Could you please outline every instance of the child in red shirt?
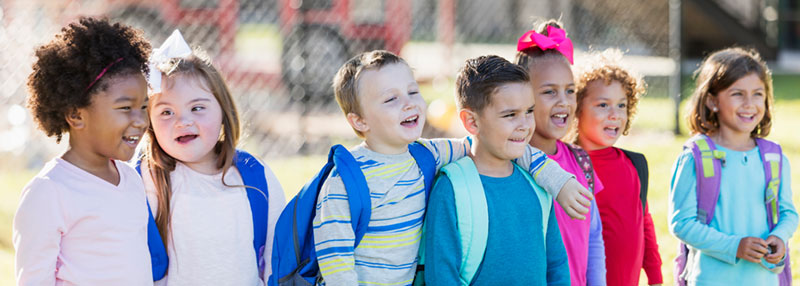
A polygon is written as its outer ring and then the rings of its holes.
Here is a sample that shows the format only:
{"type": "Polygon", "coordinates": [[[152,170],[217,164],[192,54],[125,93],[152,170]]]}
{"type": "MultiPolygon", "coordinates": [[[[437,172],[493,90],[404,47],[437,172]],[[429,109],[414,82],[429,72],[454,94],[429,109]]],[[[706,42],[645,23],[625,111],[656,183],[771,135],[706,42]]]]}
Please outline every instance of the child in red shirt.
{"type": "Polygon", "coordinates": [[[642,80],[616,64],[621,61],[622,53],[617,50],[608,50],[592,57],[576,74],[577,101],[578,105],[576,112],[578,121],[576,142],[588,152],[593,163],[595,172],[604,185],[604,191],[595,195],[602,222],[606,254],[607,280],[608,285],[639,285],[640,268],[646,271],[649,285],[659,285],[663,282],[661,270],[661,262],[652,219],[646,203],[647,181],[648,172],[646,158],[641,154],[613,147],[613,145],[621,135],[627,135],[630,128],[630,120],[635,113],[638,100],[645,90],[645,85],[642,80]]]}

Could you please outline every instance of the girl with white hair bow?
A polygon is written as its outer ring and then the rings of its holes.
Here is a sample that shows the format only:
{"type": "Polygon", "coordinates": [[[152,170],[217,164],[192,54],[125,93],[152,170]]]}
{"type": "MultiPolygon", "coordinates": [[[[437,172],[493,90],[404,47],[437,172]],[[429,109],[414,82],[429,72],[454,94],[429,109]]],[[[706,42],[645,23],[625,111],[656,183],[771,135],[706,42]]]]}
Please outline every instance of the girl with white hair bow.
{"type": "Polygon", "coordinates": [[[151,125],[147,132],[149,139],[141,165],[141,171],[158,234],[149,236],[156,285],[264,285],[264,279],[269,276],[272,245],[275,223],[285,204],[283,190],[270,168],[245,151],[236,149],[240,135],[239,117],[231,94],[220,73],[203,54],[191,50],[177,29],[161,47],[155,50],[150,60],[150,98],[148,106],[151,125]],[[169,262],[159,264],[156,260],[159,246],[165,246],[169,262]]]}

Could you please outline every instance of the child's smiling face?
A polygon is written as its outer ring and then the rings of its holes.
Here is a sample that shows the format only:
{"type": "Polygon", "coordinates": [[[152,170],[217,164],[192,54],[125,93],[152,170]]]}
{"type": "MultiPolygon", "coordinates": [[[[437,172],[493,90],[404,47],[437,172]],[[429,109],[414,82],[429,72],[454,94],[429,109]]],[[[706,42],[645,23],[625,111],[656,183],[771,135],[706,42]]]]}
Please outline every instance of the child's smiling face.
{"type": "Polygon", "coordinates": [[[211,92],[204,80],[192,75],[178,75],[178,76],[162,82],[162,93],[154,95],[151,99],[150,116],[154,133],[160,147],[169,155],[198,172],[209,174],[218,172],[216,165],[216,155],[214,148],[220,138],[222,123],[222,110],[216,98],[211,92]]]}
{"type": "Polygon", "coordinates": [[[491,103],[478,113],[473,112],[477,129],[477,146],[490,156],[483,157],[501,161],[510,161],[523,155],[536,126],[534,118],[535,99],[532,95],[532,89],[530,83],[526,82],[518,83],[508,83],[498,86],[491,96],[491,103]]]}
{"type": "Polygon", "coordinates": [[[565,61],[558,59],[549,59],[536,64],[535,69],[530,70],[531,80],[536,101],[536,106],[534,112],[536,127],[534,139],[557,140],[565,136],[569,129],[574,118],[574,114],[577,106],[575,90],[575,85],[572,72],[569,66],[565,61]]]}
{"type": "Polygon", "coordinates": [[[713,110],[716,106],[719,123],[720,132],[727,133],[734,133],[748,136],[753,131],[763,118],[765,113],[767,97],[764,84],[757,74],[751,73],[734,82],[731,86],[721,91],[715,96],[708,97],[707,107],[713,110]]]}
{"type": "Polygon", "coordinates": [[[81,136],[86,141],[91,153],[98,155],[103,158],[127,161],[131,159],[140,140],[148,125],[148,120],[146,111],[147,101],[147,86],[144,76],[139,72],[128,75],[119,75],[108,80],[108,88],[93,95],[89,106],[81,109],[80,113],[84,123],[82,130],[71,131],[71,136],[81,136]]]}
{"type": "Polygon", "coordinates": [[[420,93],[419,88],[409,67],[404,63],[394,63],[376,69],[363,70],[357,83],[361,117],[352,113],[348,114],[348,120],[352,126],[363,134],[368,147],[377,152],[387,154],[395,154],[404,152],[409,144],[420,138],[425,120],[426,104],[420,93]]]}
{"type": "Polygon", "coordinates": [[[605,148],[613,145],[619,138],[623,132],[627,122],[628,100],[626,93],[619,81],[614,80],[607,86],[603,80],[596,80],[587,84],[585,88],[585,96],[580,103],[581,107],[580,115],[578,113],[578,136],[579,144],[584,148],[588,150],[593,150],[605,148]]]}

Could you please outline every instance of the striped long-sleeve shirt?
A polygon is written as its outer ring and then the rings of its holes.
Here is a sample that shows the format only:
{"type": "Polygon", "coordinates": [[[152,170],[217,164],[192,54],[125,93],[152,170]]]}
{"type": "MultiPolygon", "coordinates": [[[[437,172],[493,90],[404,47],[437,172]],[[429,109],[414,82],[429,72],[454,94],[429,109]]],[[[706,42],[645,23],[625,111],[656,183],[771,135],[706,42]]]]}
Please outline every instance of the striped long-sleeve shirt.
{"type": "MultiPolygon", "coordinates": [[[[362,144],[349,150],[359,163],[370,190],[371,202],[371,218],[365,236],[354,250],[354,235],[350,221],[349,205],[343,183],[335,168],[324,184],[318,198],[314,227],[315,246],[322,275],[327,285],[411,285],[414,277],[425,209],[425,187],[422,172],[409,152],[391,155],[374,152],[362,144]]],[[[522,166],[526,166],[537,182],[554,196],[572,175],[564,171],[537,148],[529,147],[524,156],[515,161],[522,166]]],[[[467,155],[468,145],[466,139],[420,139],[419,141],[433,153],[437,170],[443,166],[467,155]]]]}

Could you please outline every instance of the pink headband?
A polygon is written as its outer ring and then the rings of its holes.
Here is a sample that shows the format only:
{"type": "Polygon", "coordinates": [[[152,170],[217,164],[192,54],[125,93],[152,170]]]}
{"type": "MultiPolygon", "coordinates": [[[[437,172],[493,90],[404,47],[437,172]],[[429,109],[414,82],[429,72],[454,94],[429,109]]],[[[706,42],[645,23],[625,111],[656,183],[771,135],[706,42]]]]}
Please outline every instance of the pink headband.
{"type": "Polygon", "coordinates": [[[537,47],[543,51],[553,49],[559,52],[566,57],[571,64],[573,64],[573,46],[571,40],[566,37],[566,32],[558,27],[548,26],[547,29],[548,36],[545,36],[532,30],[527,32],[520,37],[517,47],[517,51],[521,51],[533,47],[537,47]]]}
{"type": "Polygon", "coordinates": [[[97,77],[88,85],[84,91],[87,91],[107,72],[110,67],[111,67],[115,64],[123,60],[123,58],[121,57],[111,63],[103,69],[97,77]]]}

